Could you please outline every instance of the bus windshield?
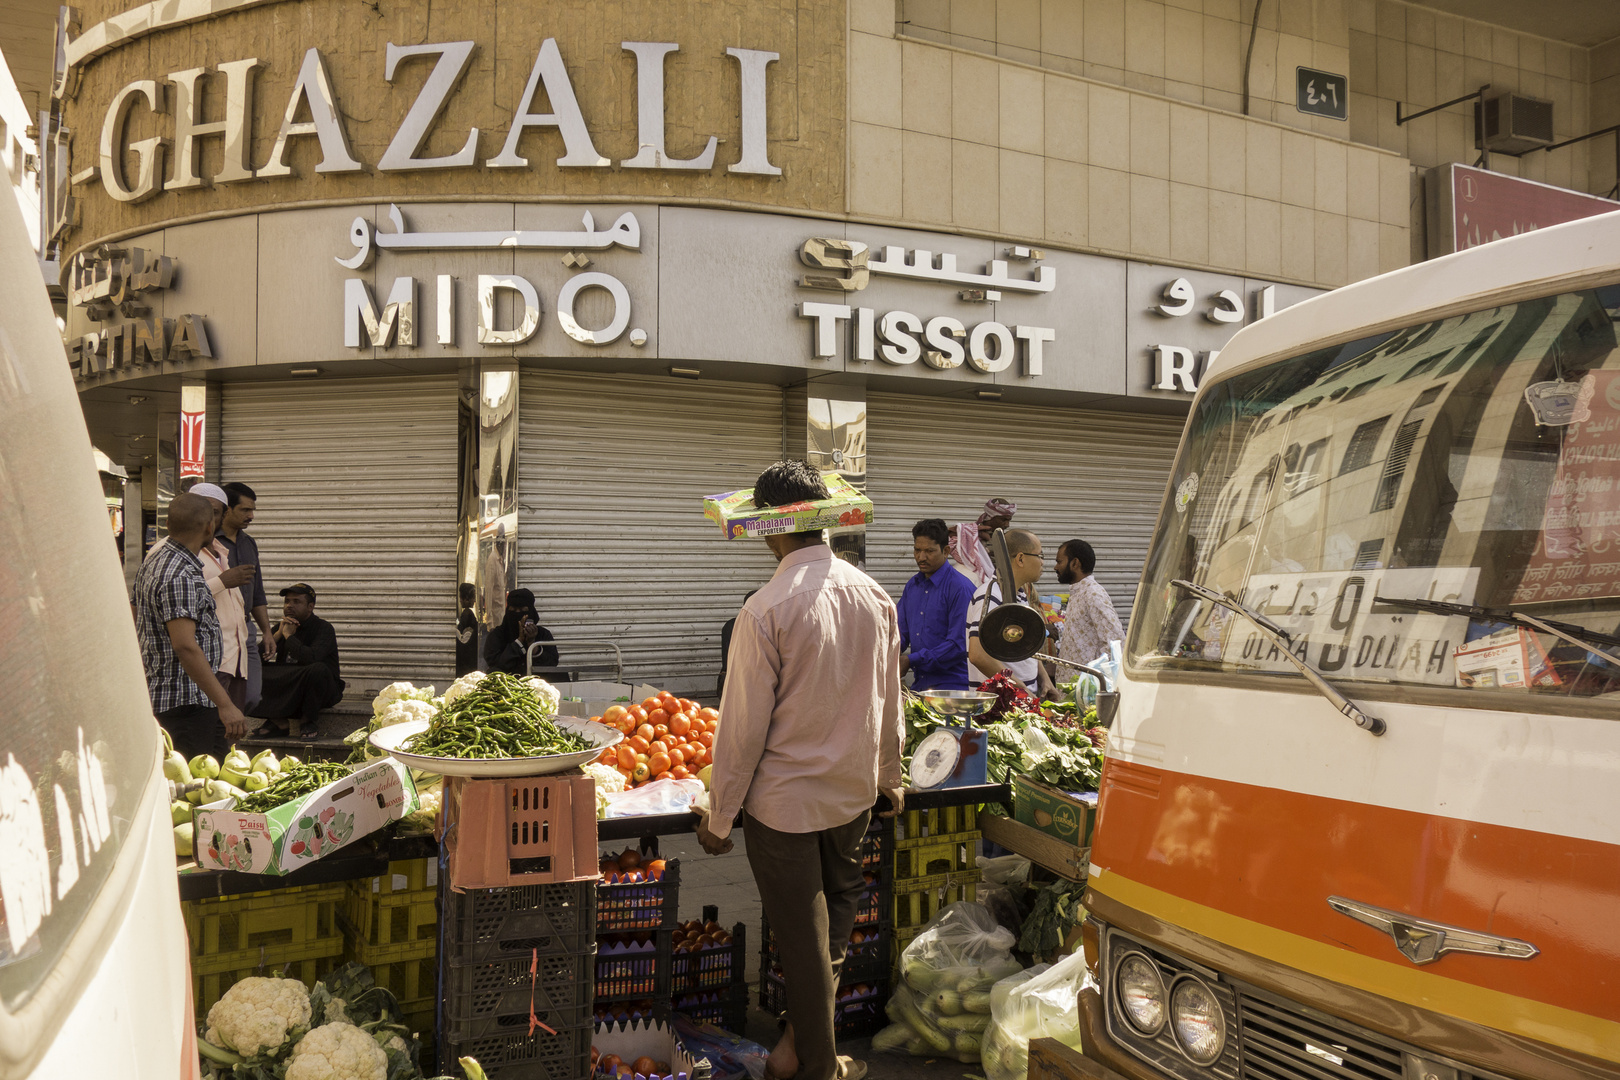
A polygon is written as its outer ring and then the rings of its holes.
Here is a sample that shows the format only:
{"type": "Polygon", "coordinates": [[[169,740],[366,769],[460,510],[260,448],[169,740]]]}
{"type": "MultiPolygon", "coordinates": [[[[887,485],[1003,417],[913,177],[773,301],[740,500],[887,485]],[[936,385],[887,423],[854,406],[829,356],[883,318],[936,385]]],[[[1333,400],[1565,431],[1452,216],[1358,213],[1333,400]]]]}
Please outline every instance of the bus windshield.
{"type": "Polygon", "coordinates": [[[1300,677],[1249,620],[1172,584],[1182,578],[1222,593],[1284,629],[1289,649],[1332,681],[1433,688],[1454,703],[1492,708],[1524,708],[1524,694],[1563,699],[1577,712],[1611,716],[1620,693],[1620,654],[1620,342],[1620,285],[1541,298],[1422,324],[1239,373],[1207,388],[1190,421],[1132,620],[1129,660],[1135,674],[1169,670],[1300,677]],[[1531,623],[1554,624],[1562,633],[1548,633],[1531,623]]]}

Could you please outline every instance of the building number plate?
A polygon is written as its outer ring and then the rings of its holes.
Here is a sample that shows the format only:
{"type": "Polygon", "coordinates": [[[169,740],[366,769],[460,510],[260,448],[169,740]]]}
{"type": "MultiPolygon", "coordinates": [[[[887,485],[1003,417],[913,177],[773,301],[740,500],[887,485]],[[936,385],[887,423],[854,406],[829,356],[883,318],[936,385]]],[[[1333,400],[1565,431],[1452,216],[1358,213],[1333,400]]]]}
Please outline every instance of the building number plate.
{"type": "Polygon", "coordinates": [[[1297,108],[1300,112],[1342,120],[1347,118],[1347,81],[1344,76],[1302,67],[1297,67],[1297,108]]]}

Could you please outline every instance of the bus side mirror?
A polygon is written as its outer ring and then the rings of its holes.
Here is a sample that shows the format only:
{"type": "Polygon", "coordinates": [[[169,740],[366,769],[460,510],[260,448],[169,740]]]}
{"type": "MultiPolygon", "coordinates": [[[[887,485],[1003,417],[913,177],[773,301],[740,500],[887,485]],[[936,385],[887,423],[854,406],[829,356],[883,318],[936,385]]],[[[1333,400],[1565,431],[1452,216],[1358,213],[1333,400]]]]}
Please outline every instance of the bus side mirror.
{"type": "Polygon", "coordinates": [[[1119,691],[1103,691],[1098,693],[1096,701],[1097,717],[1099,725],[1106,729],[1111,727],[1117,715],[1119,704],[1119,691]]]}

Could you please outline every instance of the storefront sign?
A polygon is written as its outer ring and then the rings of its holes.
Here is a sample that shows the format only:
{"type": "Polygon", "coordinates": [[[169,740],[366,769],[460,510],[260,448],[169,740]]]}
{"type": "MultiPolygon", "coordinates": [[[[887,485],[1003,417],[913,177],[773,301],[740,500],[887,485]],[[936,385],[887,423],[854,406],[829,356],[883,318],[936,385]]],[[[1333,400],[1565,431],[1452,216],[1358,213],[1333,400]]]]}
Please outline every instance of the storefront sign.
{"type": "Polygon", "coordinates": [[[1431,257],[1472,248],[1488,242],[1587,217],[1620,210],[1620,203],[1579,192],[1459,164],[1446,164],[1429,171],[1426,183],[1429,206],[1429,252],[1431,257]]]}
{"type": "Polygon", "coordinates": [[[178,470],[180,480],[205,477],[205,433],[206,411],[182,411],[179,420],[178,470]]]}
{"type": "Polygon", "coordinates": [[[81,309],[92,323],[109,323],[121,316],[125,321],[91,333],[71,337],[66,343],[69,363],[76,379],[119,369],[157,366],[167,361],[213,357],[203,316],[185,313],[175,318],[163,318],[154,312],[158,294],[170,289],[175,281],[176,260],[136,247],[127,249],[105,248],[73,258],[68,274],[70,307],[81,309]]]}
{"type": "MultiPolygon", "coordinates": [[[[896,368],[921,362],[937,370],[952,370],[963,366],[987,375],[1005,371],[1021,355],[1023,376],[1038,377],[1043,374],[1044,346],[1057,336],[1051,327],[1006,324],[989,318],[970,326],[954,316],[940,315],[925,319],[907,310],[892,310],[879,315],[876,308],[820,302],[800,302],[797,314],[812,323],[811,356],[820,361],[840,355],[840,329],[851,336],[848,354],[858,364],[879,360],[896,368]]],[[[983,272],[961,271],[955,255],[886,245],[881,258],[873,259],[867,243],[819,236],[805,241],[798,254],[802,263],[818,273],[804,275],[798,284],[804,288],[850,293],[865,291],[874,274],[940,284],[955,289],[960,300],[976,303],[999,303],[1004,291],[1039,295],[1051,293],[1057,286],[1057,272],[1043,265],[1032,275],[1009,271],[1007,260],[992,260],[983,272]]],[[[1044,254],[1028,248],[1009,248],[1009,257],[1028,263],[1039,262],[1044,254]]]]}
{"type": "MultiPolygon", "coordinates": [[[[469,40],[400,46],[387,42],[380,76],[390,84],[403,67],[431,61],[431,70],[376,162],[361,161],[353,152],[327,62],[316,47],[305,52],[267,161],[256,167],[250,160],[249,119],[255,114],[256,72],[268,66],[253,57],[128,82],[114,94],[100,120],[98,165],[74,177],[76,184],[99,178],[108,196],[122,203],[139,202],[164,192],[199,188],[205,183],[197,171],[200,141],[218,138],[224,146],[219,169],[206,182],[222,185],[293,176],[287,155],[293,139],[314,138],[321,154],[316,173],[397,172],[462,168],[528,168],[531,162],[518,151],[524,134],[537,129],[553,129],[561,136],[564,152],[555,165],[565,168],[709,171],[714,165],[719,138],[710,134],[700,154],[685,159],[666,153],[665,60],[680,49],[678,43],[621,42],[622,49],[636,57],[638,152],[616,163],[598,152],[556,39],[545,38],[508,118],[499,151],[480,160],[478,127],[455,133],[462,148],[451,154],[424,157],[421,152],[463,83],[477,45],[469,40]],[[131,141],[126,130],[135,111],[167,118],[172,95],[173,118],[155,134],[131,141]],[[210,90],[209,96],[224,98],[224,118],[204,123],[198,81],[205,76],[224,86],[210,90]],[[173,174],[164,180],[164,154],[171,144],[175,153],[173,174]],[[133,154],[133,169],[123,167],[133,154]]],[[[782,170],[768,160],[767,68],[780,58],[778,52],[728,47],[724,55],[736,61],[740,106],[736,159],[725,168],[729,174],[779,176],[782,170]]]]}
{"type": "MultiPolygon", "coordinates": [[[[581,271],[592,263],[585,253],[617,247],[635,251],[640,248],[640,224],[634,212],[621,213],[610,228],[597,231],[592,213],[585,210],[579,231],[504,230],[494,231],[412,232],[397,205],[389,207],[393,232],[375,232],[364,217],[355,217],[348,232],[357,252],[348,258],[334,257],[337,264],[351,270],[368,268],[376,250],[405,252],[550,250],[563,252],[562,265],[581,271]]],[[[343,281],[343,344],[351,349],[418,346],[417,277],[395,277],[384,307],[379,311],[370,285],[363,277],[343,281]]],[[[561,286],[555,300],[556,321],[564,333],[576,342],[596,346],[613,344],[629,329],[632,307],[629,291],[621,279],[603,272],[576,273],[561,286]],[[597,329],[585,328],[576,313],[577,300],[586,289],[601,289],[611,301],[612,313],[605,325],[597,329]]],[[[476,275],[477,343],[487,346],[511,346],[526,343],[540,330],[544,306],[535,284],[518,274],[481,274],[476,275]],[[506,329],[497,327],[497,297],[502,293],[513,302],[514,318],[506,329]]],[[[462,290],[455,275],[434,275],[436,343],[454,347],[458,295],[462,290]]],[[[629,343],[640,348],[649,340],[645,329],[629,330],[629,343]]]]}
{"type": "Polygon", "coordinates": [[[1320,291],[1314,289],[1133,263],[1130,267],[1130,348],[1134,363],[1142,363],[1142,384],[1131,386],[1132,393],[1191,395],[1197,390],[1204,372],[1236,331],[1320,291]]]}

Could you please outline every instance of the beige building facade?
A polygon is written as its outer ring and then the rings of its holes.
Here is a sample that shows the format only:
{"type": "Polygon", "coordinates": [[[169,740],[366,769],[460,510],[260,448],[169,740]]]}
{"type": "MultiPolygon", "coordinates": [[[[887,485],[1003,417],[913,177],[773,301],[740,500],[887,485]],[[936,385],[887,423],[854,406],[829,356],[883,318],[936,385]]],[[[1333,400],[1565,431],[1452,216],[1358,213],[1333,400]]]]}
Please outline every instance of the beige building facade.
{"type": "MultiPolygon", "coordinates": [[[[698,509],[701,496],[742,485],[786,451],[865,482],[876,521],[834,542],[897,591],[909,572],[910,523],[925,515],[970,522],[988,496],[1012,497],[1051,546],[1072,535],[1093,540],[1116,605],[1127,615],[1180,426],[1203,364],[1240,326],[1286,305],[1429,255],[1424,170],[1473,160],[1471,102],[1398,126],[1394,118],[1477,89],[1481,82],[1550,102],[1558,140],[1612,121],[1620,83],[1601,20],[1526,19],[1506,3],[1496,24],[1395,0],[791,0],[731,2],[346,5],[332,0],[264,0],[136,6],[111,0],[84,5],[65,29],[42,151],[44,236],[61,261],[66,348],[97,446],[136,474],[127,557],[160,530],[166,498],[196,478],[246,481],[258,491],[267,583],[320,579],[358,686],[451,676],[462,583],[487,625],[510,587],[533,587],[556,635],[602,655],[619,645],[628,677],[700,693],[718,668],[718,627],[770,568],[758,551],[720,544],[698,509]],[[655,531],[668,557],[648,560],[637,528],[655,531]]],[[[1494,171],[1600,195],[1614,180],[1602,139],[1490,162],[1494,171]]]]}

